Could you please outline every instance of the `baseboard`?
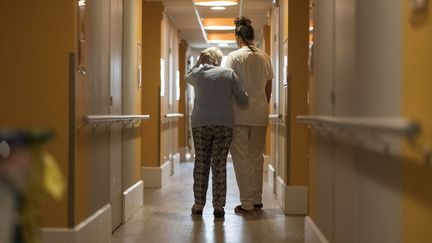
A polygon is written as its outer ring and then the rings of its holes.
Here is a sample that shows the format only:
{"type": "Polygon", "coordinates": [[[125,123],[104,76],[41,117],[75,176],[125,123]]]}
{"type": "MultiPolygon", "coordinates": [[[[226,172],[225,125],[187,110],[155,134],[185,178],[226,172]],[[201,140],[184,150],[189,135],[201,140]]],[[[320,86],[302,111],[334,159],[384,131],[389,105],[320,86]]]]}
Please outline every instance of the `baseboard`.
{"type": "Polygon", "coordinates": [[[169,179],[172,173],[171,161],[166,161],[162,166],[158,167],[142,167],[142,179],[144,183],[144,188],[161,188],[169,179]]]}
{"type": "Polygon", "coordinates": [[[268,172],[268,165],[269,167],[271,160],[271,156],[269,155],[265,155],[264,153],[264,166],[263,164],[264,168],[264,172],[268,172]]]}
{"type": "Polygon", "coordinates": [[[267,171],[268,179],[268,184],[272,192],[275,192],[275,185],[274,181],[275,183],[274,177],[275,179],[275,170],[271,164],[269,164],[268,167],[268,173],[267,171]]]}
{"type": "Polygon", "coordinates": [[[122,223],[126,223],[143,205],[144,193],[144,188],[142,179],[135,184],[129,188],[124,192],[123,193],[123,216],[122,223]]]}
{"type": "Polygon", "coordinates": [[[313,221],[309,216],[306,216],[305,219],[305,234],[304,232],[305,239],[304,243],[329,243],[329,242],[324,235],[319,229],[313,221]]]}
{"type": "Polygon", "coordinates": [[[90,242],[95,243],[107,243],[111,242],[111,205],[107,204],[92,215],[79,224],[73,228],[42,228],[42,242],[47,243],[56,243],[60,242],[65,243],[86,243],[90,242]]]}
{"type": "Polygon", "coordinates": [[[173,155],[173,174],[178,174],[180,170],[181,154],[179,153],[177,153],[173,155]]]}
{"type": "Polygon", "coordinates": [[[161,167],[161,173],[162,177],[161,178],[161,187],[168,182],[168,181],[172,174],[172,166],[171,161],[166,161],[161,167]]]}
{"type": "Polygon", "coordinates": [[[306,215],[308,212],[307,208],[308,202],[307,193],[309,189],[305,186],[295,186],[287,185],[283,180],[283,179],[278,176],[276,186],[276,195],[279,203],[281,207],[285,214],[293,214],[306,215]]]}

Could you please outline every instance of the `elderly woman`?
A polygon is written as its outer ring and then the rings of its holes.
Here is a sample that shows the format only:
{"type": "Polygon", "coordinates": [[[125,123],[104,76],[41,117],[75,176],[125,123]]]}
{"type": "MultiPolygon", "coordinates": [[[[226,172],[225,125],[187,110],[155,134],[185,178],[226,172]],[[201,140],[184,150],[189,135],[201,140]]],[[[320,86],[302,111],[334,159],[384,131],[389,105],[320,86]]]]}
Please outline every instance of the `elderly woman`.
{"type": "Polygon", "coordinates": [[[210,47],[201,52],[199,59],[196,64],[189,72],[186,76],[186,81],[194,87],[195,93],[194,107],[191,117],[191,122],[195,151],[195,161],[193,174],[194,182],[193,188],[195,200],[195,204],[192,207],[192,214],[202,214],[204,206],[206,203],[206,194],[208,186],[210,167],[212,170],[212,182],[214,217],[224,217],[224,208],[226,200],[226,165],[227,157],[233,134],[232,130],[233,126],[233,102],[237,102],[240,106],[248,104],[248,95],[236,75],[231,69],[220,67],[223,53],[216,47],[210,47]]]}

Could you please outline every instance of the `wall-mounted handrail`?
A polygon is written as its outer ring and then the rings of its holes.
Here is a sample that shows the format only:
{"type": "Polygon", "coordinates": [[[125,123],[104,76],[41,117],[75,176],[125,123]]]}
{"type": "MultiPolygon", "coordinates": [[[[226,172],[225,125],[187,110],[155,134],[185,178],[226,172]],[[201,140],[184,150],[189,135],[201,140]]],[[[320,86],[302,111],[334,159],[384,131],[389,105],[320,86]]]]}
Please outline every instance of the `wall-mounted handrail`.
{"type": "Polygon", "coordinates": [[[390,134],[395,135],[411,138],[417,135],[420,131],[420,127],[418,123],[409,120],[404,118],[392,117],[346,117],[324,116],[297,116],[295,120],[299,123],[306,124],[315,128],[319,128],[323,126],[328,126],[340,129],[342,128],[372,131],[376,133],[390,134]]]}
{"type": "Polygon", "coordinates": [[[419,123],[402,117],[349,117],[321,116],[318,115],[314,116],[296,116],[297,123],[305,124],[312,130],[319,132],[322,135],[329,135],[335,138],[345,140],[345,142],[353,143],[373,150],[387,154],[392,154],[398,156],[402,156],[400,148],[401,140],[396,138],[406,139],[412,148],[423,153],[424,162],[428,166],[432,167],[432,153],[431,146],[427,143],[423,144],[415,139],[421,132],[421,127],[419,123]]]}
{"type": "Polygon", "coordinates": [[[273,124],[285,125],[286,123],[284,119],[284,115],[282,114],[269,114],[268,119],[269,117],[269,121],[272,125],[273,124]]]}
{"type": "Polygon", "coordinates": [[[180,118],[184,117],[184,114],[182,113],[168,113],[164,115],[164,118],[180,118]]]}
{"type": "Polygon", "coordinates": [[[269,120],[270,119],[278,120],[283,118],[283,114],[269,114],[268,118],[269,116],[269,120]]]}
{"type": "Polygon", "coordinates": [[[105,123],[124,122],[137,122],[150,119],[150,115],[88,115],[83,117],[83,121],[87,124],[98,124],[105,123]]]}
{"type": "Polygon", "coordinates": [[[87,115],[82,118],[83,122],[85,123],[78,128],[78,132],[87,125],[92,125],[93,127],[93,133],[96,129],[96,128],[102,125],[106,126],[106,131],[110,132],[109,131],[112,124],[120,122],[122,123],[125,128],[128,124],[132,124],[132,127],[135,127],[135,124],[140,124],[142,121],[150,119],[150,115],[87,115]]]}

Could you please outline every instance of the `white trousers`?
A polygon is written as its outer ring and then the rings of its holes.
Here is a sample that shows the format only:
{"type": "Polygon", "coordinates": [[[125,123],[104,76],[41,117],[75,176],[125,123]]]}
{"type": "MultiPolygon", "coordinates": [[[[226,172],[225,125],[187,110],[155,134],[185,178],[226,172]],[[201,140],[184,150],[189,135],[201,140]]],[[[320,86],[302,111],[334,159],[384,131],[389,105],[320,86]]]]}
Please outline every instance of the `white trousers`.
{"type": "Polygon", "coordinates": [[[240,194],[241,207],[244,209],[249,210],[253,209],[253,205],[262,203],[263,171],[264,155],[263,157],[265,142],[266,130],[266,126],[250,126],[236,125],[233,130],[233,138],[230,149],[231,154],[233,159],[233,163],[240,194]]]}

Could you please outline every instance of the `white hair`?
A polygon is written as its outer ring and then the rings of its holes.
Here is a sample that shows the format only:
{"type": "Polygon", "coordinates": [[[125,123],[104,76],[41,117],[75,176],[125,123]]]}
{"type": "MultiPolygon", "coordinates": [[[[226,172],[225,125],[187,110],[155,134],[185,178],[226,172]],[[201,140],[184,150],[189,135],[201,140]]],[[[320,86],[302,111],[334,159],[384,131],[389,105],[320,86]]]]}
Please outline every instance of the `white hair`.
{"type": "Polygon", "coordinates": [[[209,63],[216,66],[219,66],[221,63],[223,55],[222,51],[217,47],[210,47],[202,51],[208,58],[209,63]]]}

